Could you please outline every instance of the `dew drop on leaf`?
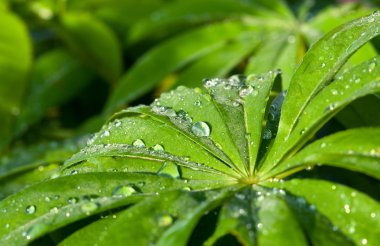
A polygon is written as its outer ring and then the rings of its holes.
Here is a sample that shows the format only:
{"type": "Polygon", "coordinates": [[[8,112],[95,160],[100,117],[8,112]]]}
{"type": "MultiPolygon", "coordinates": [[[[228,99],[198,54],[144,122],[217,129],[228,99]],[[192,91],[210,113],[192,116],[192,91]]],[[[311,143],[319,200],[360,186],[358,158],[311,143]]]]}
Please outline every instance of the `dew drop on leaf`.
{"type": "Polygon", "coordinates": [[[173,223],[173,219],[172,216],[168,215],[164,215],[160,217],[159,217],[158,221],[158,225],[161,227],[166,227],[172,224],[173,223]]]}
{"type": "Polygon", "coordinates": [[[153,146],[153,150],[156,151],[164,152],[162,151],[164,151],[164,147],[162,145],[158,144],[157,144],[153,146]]]}
{"type": "Polygon", "coordinates": [[[370,216],[372,219],[376,218],[376,213],[372,212],[370,215],[370,216]]]}
{"type": "Polygon", "coordinates": [[[74,175],[78,174],[78,170],[73,170],[69,173],[72,175],[74,175]]]}
{"type": "Polygon", "coordinates": [[[194,123],[191,129],[194,135],[198,136],[199,137],[205,137],[209,136],[211,132],[210,128],[208,124],[204,122],[198,122],[194,123]]]}
{"type": "Polygon", "coordinates": [[[239,91],[239,96],[242,98],[244,98],[253,92],[253,87],[251,86],[246,87],[248,88],[244,88],[239,91]]]}
{"type": "Polygon", "coordinates": [[[338,95],[338,91],[334,89],[330,91],[332,92],[331,93],[334,95],[338,95]]]}
{"type": "Polygon", "coordinates": [[[116,127],[120,127],[122,123],[121,122],[119,119],[116,119],[114,122],[114,126],[116,127]]]}
{"type": "Polygon", "coordinates": [[[264,132],[263,136],[264,137],[262,138],[267,140],[272,138],[272,132],[268,129],[267,128],[264,132]]]}
{"type": "Polygon", "coordinates": [[[104,130],[100,136],[102,138],[110,136],[110,134],[109,130],[105,130],[105,132],[104,130]]]}
{"type": "Polygon", "coordinates": [[[113,196],[122,197],[130,196],[131,195],[137,193],[137,192],[133,187],[128,185],[123,185],[125,186],[119,186],[114,189],[112,193],[113,196]]]}
{"type": "Polygon", "coordinates": [[[26,205],[25,212],[28,214],[34,214],[36,212],[37,208],[35,205],[28,205],[27,207],[26,205]]]}
{"type": "Polygon", "coordinates": [[[366,245],[368,243],[367,238],[366,240],[365,238],[361,240],[362,245],[366,245]]]}
{"type": "Polygon", "coordinates": [[[140,139],[137,139],[131,144],[136,147],[142,147],[140,148],[145,147],[145,145],[144,141],[140,139]]]}
{"type": "Polygon", "coordinates": [[[76,197],[70,197],[67,199],[67,203],[70,204],[75,204],[80,200],[76,197]]]}
{"type": "Polygon", "coordinates": [[[350,206],[347,204],[344,205],[344,210],[346,214],[349,214],[351,211],[350,206]]]}
{"type": "Polygon", "coordinates": [[[81,207],[82,212],[86,213],[88,215],[92,212],[93,212],[99,208],[100,206],[100,204],[93,202],[88,202],[84,203],[81,207]]]}
{"type": "Polygon", "coordinates": [[[369,64],[368,71],[371,72],[375,69],[376,65],[376,63],[374,62],[372,62],[369,64]]]}

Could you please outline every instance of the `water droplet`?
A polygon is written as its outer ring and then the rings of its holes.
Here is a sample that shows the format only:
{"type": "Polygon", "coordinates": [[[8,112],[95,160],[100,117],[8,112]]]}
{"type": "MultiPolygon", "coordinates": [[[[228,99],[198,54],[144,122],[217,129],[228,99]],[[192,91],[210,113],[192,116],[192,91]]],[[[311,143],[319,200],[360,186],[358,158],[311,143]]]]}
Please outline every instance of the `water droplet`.
{"type": "Polygon", "coordinates": [[[357,78],[357,80],[356,78],[354,82],[357,84],[362,80],[359,78],[357,78]]]}
{"type": "Polygon", "coordinates": [[[327,144],[324,142],[322,142],[320,146],[321,148],[325,148],[327,144]]]}
{"type": "Polygon", "coordinates": [[[258,223],[257,226],[258,231],[259,230],[263,228],[263,224],[262,223],[258,223]]]}
{"type": "Polygon", "coordinates": [[[187,191],[191,191],[192,189],[189,187],[185,187],[181,190],[187,191]]]}
{"type": "Polygon", "coordinates": [[[145,145],[144,141],[140,139],[136,139],[132,144],[133,146],[142,148],[146,146],[145,145]]]}
{"type": "Polygon", "coordinates": [[[179,116],[180,121],[187,122],[187,123],[191,123],[192,121],[191,117],[188,114],[188,113],[183,110],[179,110],[177,113],[178,118],[179,116]]]}
{"type": "Polygon", "coordinates": [[[264,139],[268,140],[272,138],[272,132],[268,129],[267,129],[264,131],[263,138],[264,139]]]}
{"type": "Polygon", "coordinates": [[[321,64],[321,68],[324,68],[326,65],[327,64],[323,63],[321,64]]]}
{"type": "Polygon", "coordinates": [[[35,205],[28,205],[27,207],[26,205],[25,212],[28,214],[34,214],[36,212],[37,208],[35,205]]]}
{"type": "Polygon", "coordinates": [[[117,118],[114,122],[114,126],[116,127],[120,127],[122,124],[122,122],[118,119],[117,118]]]}
{"type": "Polygon", "coordinates": [[[153,146],[153,150],[155,151],[162,152],[164,151],[164,147],[162,145],[158,144],[157,144],[153,146]]]}
{"type": "Polygon", "coordinates": [[[169,215],[164,215],[160,217],[159,217],[158,221],[158,225],[161,227],[166,227],[172,224],[173,222],[173,218],[169,215]]]}
{"type": "Polygon", "coordinates": [[[307,131],[304,129],[302,129],[300,132],[301,136],[302,135],[307,131]]]}
{"type": "Polygon", "coordinates": [[[180,172],[177,165],[173,163],[169,162],[165,162],[157,173],[158,175],[166,177],[175,178],[179,178],[180,176],[180,172]]]}
{"type": "Polygon", "coordinates": [[[336,190],[336,186],[334,185],[332,185],[331,188],[332,190],[336,190]]]}
{"type": "Polygon", "coordinates": [[[375,21],[375,18],[372,16],[371,15],[368,19],[368,23],[371,23],[375,21]]]}
{"type": "Polygon", "coordinates": [[[58,207],[54,207],[49,210],[52,214],[53,213],[57,214],[59,211],[58,207]]]}
{"type": "Polygon", "coordinates": [[[199,106],[203,105],[202,104],[200,100],[196,100],[194,103],[194,105],[199,107],[199,106]]]}
{"type": "Polygon", "coordinates": [[[44,200],[49,203],[51,200],[51,198],[50,197],[46,196],[44,200]]]}
{"type": "Polygon", "coordinates": [[[306,169],[307,171],[311,171],[313,168],[313,166],[309,165],[311,166],[307,166],[306,169]]]}
{"type": "Polygon", "coordinates": [[[137,192],[133,187],[128,185],[123,185],[125,186],[119,186],[114,189],[112,193],[113,196],[122,197],[130,196],[131,195],[137,193],[137,192]]]}
{"type": "Polygon", "coordinates": [[[361,240],[362,245],[366,245],[368,243],[367,238],[366,240],[365,238],[361,240]]]}
{"type": "Polygon", "coordinates": [[[69,173],[72,175],[74,175],[78,174],[78,170],[73,170],[69,173]]]}
{"type": "Polygon", "coordinates": [[[372,212],[370,215],[370,217],[374,219],[375,217],[376,219],[376,213],[372,212]]]}
{"type": "Polygon", "coordinates": [[[156,113],[162,115],[170,117],[172,117],[176,116],[176,112],[171,108],[170,107],[158,106],[153,106],[151,110],[156,113]]]}
{"type": "Polygon", "coordinates": [[[75,204],[80,200],[76,197],[70,197],[67,199],[67,203],[70,204],[75,204]]]}
{"type": "Polygon", "coordinates": [[[194,123],[191,129],[193,133],[194,134],[199,137],[208,137],[210,134],[210,128],[208,124],[204,122],[197,122],[195,123],[194,123]]]}
{"type": "Polygon", "coordinates": [[[344,210],[346,214],[349,214],[351,211],[350,206],[347,204],[344,205],[344,210]]]}
{"type": "Polygon", "coordinates": [[[110,136],[110,134],[109,130],[104,130],[106,131],[103,131],[100,137],[102,138],[110,136]]]}
{"type": "Polygon", "coordinates": [[[207,88],[213,87],[221,83],[221,80],[219,79],[205,79],[203,82],[204,86],[207,88]]]}
{"type": "Polygon", "coordinates": [[[245,98],[245,97],[253,92],[253,87],[251,86],[246,87],[248,88],[244,88],[239,91],[239,95],[241,98],[245,98]]]}
{"type": "Polygon", "coordinates": [[[335,109],[336,105],[334,103],[332,104],[331,104],[325,108],[324,112],[327,113],[325,112],[331,111],[335,109]]]}
{"type": "Polygon", "coordinates": [[[368,71],[371,72],[375,69],[376,65],[376,63],[374,62],[372,62],[369,64],[368,71]]]}
{"type": "Polygon", "coordinates": [[[97,210],[100,206],[100,204],[93,202],[86,202],[88,203],[84,203],[81,207],[82,212],[86,213],[88,215],[93,212],[97,210]]]}
{"type": "Polygon", "coordinates": [[[332,92],[331,93],[334,95],[338,95],[338,91],[334,89],[330,91],[332,92]]]}

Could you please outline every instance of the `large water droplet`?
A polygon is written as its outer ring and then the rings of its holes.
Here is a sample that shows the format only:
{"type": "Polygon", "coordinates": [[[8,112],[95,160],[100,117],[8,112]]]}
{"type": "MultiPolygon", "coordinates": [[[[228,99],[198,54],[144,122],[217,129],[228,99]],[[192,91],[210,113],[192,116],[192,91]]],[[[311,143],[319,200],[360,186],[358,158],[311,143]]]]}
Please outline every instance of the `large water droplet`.
{"type": "Polygon", "coordinates": [[[82,212],[86,213],[88,215],[93,212],[97,210],[100,206],[100,204],[93,202],[87,202],[85,203],[81,206],[81,208],[82,212]]]}
{"type": "Polygon", "coordinates": [[[180,176],[180,172],[178,166],[176,164],[169,162],[165,162],[158,172],[157,173],[158,175],[173,178],[179,178],[180,176]]]}
{"type": "Polygon", "coordinates": [[[25,212],[28,214],[34,214],[36,212],[37,208],[35,205],[28,205],[27,207],[26,205],[25,212]]]}
{"type": "Polygon", "coordinates": [[[133,146],[142,148],[146,146],[145,145],[144,141],[140,139],[136,139],[132,144],[133,146]]]}
{"type": "Polygon", "coordinates": [[[209,125],[207,123],[203,122],[199,121],[201,122],[198,122],[194,123],[191,129],[193,133],[197,136],[201,137],[205,137],[209,136],[211,132],[210,129],[209,125]]]}
{"type": "Polygon", "coordinates": [[[122,197],[130,196],[131,195],[137,193],[137,192],[133,187],[128,185],[123,185],[125,186],[119,186],[114,189],[112,193],[113,196],[122,197]]]}
{"type": "Polygon", "coordinates": [[[364,238],[364,239],[361,240],[362,245],[366,245],[368,242],[368,240],[364,238]]]}

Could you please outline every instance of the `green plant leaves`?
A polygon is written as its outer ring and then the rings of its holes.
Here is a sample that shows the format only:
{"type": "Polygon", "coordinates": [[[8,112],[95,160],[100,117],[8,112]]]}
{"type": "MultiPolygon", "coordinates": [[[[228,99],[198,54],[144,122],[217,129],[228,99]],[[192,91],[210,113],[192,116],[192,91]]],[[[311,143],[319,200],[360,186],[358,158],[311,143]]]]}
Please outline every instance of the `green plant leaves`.
{"type": "Polygon", "coordinates": [[[34,123],[42,117],[50,107],[55,106],[66,101],[76,94],[87,85],[92,77],[92,73],[66,51],[62,50],[54,50],[48,53],[47,53],[36,61],[34,68],[31,74],[30,89],[19,118],[18,119],[18,131],[22,131],[28,124],[34,123]]]}
{"type": "Polygon", "coordinates": [[[2,219],[0,232],[2,236],[2,242],[4,245],[25,244],[29,241],[57,228],[84,217],[110,209],[134,203],[144,198],[144,193],[154,194],[155,190],[155,185],[159,179],[164,189],[172,189],[175,187],[187,187],[186,183],[181,182],[161,177],[141,174],[137,174],[133,175],[124,173],[95,173],[91,174],[80,174],[68,176],[46,181],[26,189],[14,196],[11,196],[1,202],[2,219]]]}
{"type": "Polygon", "coordinates": [[[362,129],[355,129],[349,130],[328,136],[312,143],[293,157],[280,164],[276,170],[276,173],[280,173],[292,169],[294,170],[303,166],[310,167],[314,165],[321,165],[325,164],[345,168],[350,170],[362,172],[375,178],[380,179],[380,165],[379,167],[380,157],[379,152],[380,140],[376,136],[380,136],[380,128],[364,128],[362,129]]]}
{"type": "Polygon", "coordinates": [[[97,72],[110,83],[115,83],[121,74],[122,64],[120,46],[117,39],[112,31],[105,25],[94,17],[88,14],[78,13],[72,13],[68,14],[65,14],[61,21],[61,33],[71,49],[89,66],[97,72]],[[108,52],[104,52],[105,49],[108,52]]]}
{"type": "MultiPolygon", "coordinates": [[[[380,229],[379,219],[380,205],[375,199],[349,185],[338,179],[333,182],[314,173],[310,179],[307,172],[290,175],[313,166],[328,165],[346,170],[348,177],[358,177],[357,171],[374,178],[370,179],[363,175],[361,179],[377,185],[379,177],[380,128],[360,128],[334,133],[319,131],[334,115],[357,98],[379,91],[380,64],[376,56],[359,64],[353,62],[346,66],[349,56],[378,34],[380,15],[376,12],[336,29],[317,42],[309,51],[290,80],[289,90],[277,93],[282,74],[278,70],[246,76],[236,75],[227,79],[213,78],[203,80],[204,88],[191,89],[181,86],[170,92],[164,93],[149,106],[142,105],[128,108],[113,115],[103,127],[88,140],[87,145],[66,161],[57,174],[49,178],[48,171],[41,176],[42,180],[0,201],[0,210],[3,214],[0,225],[0,237],[4,245],[37,243],[50,237],[55,244],[70,245],[80,238],[79,245],[88,243],[121,245],[132,240],[137,244],[177,245],[198,244],[211,245],[228,242],[245,245],[375,245],[380,229]]],[[[202,62],[215,60],[224,55],[231,58],[228,63],[210,73],[226,73],[237,63],[228,53],[239,52],[239,57],[246,57],[263,43],[260,37],[248,43],[250,35],[259,33],[257,27],[250,28],[237,21],[217,23],[170,39],[146,54],[117,85],[104,112],[109,113],[124,103],[129,102],[162,82],[162,88],[171,87],[170,80],[198,77],[190,71],[196,72],[202,62]],[[215,31],[223,32],[222,40],[215,37],[215,31]],[[169,53],[176,59],[163,59],[169,53]],[[146,82],[143,87],[136,86],[139,81],[146,82]],[[190,42],[189,38],[198,39],[198,43],[190,42]]],[[[286,64],[286,55],[294,62],[301,52],[289,39],[291,32],[285,32],[278,41],[272,36],[274,43],[278,42],[282,48],[270,50],[271,45],[267,45],[268,52],[275,50],[263,62],[250,60],[250,69],[261,69],[272,64],[286,64]],[[279,59],[275,60],[277,51],[281,51],[279,59]]],[[[292,17],[281,0],[272,5],[259,0],[256,5],[264,10],[264,16],[275,9],[282,16],[292,17]]],[[[4,165],[6,172],[19,175],[19,171],[33,169],[35,162],[26,161],[13,169],[8,163],[4,165]]],[[[49,156],[41,155],[40,159],[50,161],[49,156]]],[[[294,42],[304,42],[300,34],[294,42]]],[[[291,72],[294,63],[285,69],[291,72]]],[[[280,24],[275,21],[270,25],[280,24]]]]}
{"type": "Polygon", "coordinates": [[[5,11],[1,11],[0,36],[0,77],[2,81],[0,84],[0,116],[1,120],[0,131],[0,148],[10,140],[13,135],[15,119],[15,117],[20,113],[22,101],[27,85],[27,75],[28,75],[32,60],[32,49],[30,40],[25,25],[16,16],[5,11]]]}
{"type": "MultiPolygon", "coordinates": [[[[364,44],[379,34],[378,24],[380,16],[377,12],[371,15],[342,26],[331,32],[317,42],[305,56],[302,63],[293,76],[284,105],[282,109],[282,114],[277,137],[272,150],[277,150],[277,148],[287,142],[291,134],[303,135],[306,129],[300,129],[301,132],[296,132],[295,128],[299,125],[302,115],[307,109],[313,101],[319,105],[320,101],[314,98],[319,91],[323,91],[319,95],[327,93],[325,86],[332,80],[339,69],[349,57],[351,55],[364,44]]],[[[283,154],[287,152],[285,151],[275,153],[272,151],[264,168],[268,170],[268,166],[282,158],[279,154],[283,154]]],[[[333,95],[340,92],[335,89],[329,90],[333,95]]],[[[339,86],[340,83],[330,83],[331,87],[339,86]]],[[[369,78],[369,82],[376,82],[377,79],[369,78]]],[[[289,147],[293,147],[291,143],[289,147]]]]}
{"type": "Polygon", "coordinates": [[[305,198],[306,202],[313,205],[312,209],[316,210],[323,214],[336,226],[335,230],[340,230],[352,239],[356,245],[375,245],[380,231],[380,222],[377,217],[380,212],[380,206],[378,202],[363,194],[351,188],[325,181],[294,179],[284,183],[283,187],[294,195],[300,196],[305,198]]]}
{"type": "Polygon", "coordinates": [[[158,83],[162,81],[167,75],[195,59],[203,56],[222,46],[228,39],[232,39],[244,30],[244,26],[240,23],[232,22],[217,23],[182,35],[159,45],[142,57],[139,60],[134,66],[119,82],[113,93],[108,100],[105,111],[109,112],[125,103],[127,103],[150,90],[158,83]],[[174,55],[169,59],[163,59],[168,54],[174,55]],[[150,74],[145,71],[155,71],[150,74]],[[219,32],[222,36],[214,35],[219,32]],[[196,38],[197,42],[193,42],[196,38]],[[160,64],[159,68],[156,64],[160,64]],[[140,81],[144,81],[142,85],[140,81]]]}

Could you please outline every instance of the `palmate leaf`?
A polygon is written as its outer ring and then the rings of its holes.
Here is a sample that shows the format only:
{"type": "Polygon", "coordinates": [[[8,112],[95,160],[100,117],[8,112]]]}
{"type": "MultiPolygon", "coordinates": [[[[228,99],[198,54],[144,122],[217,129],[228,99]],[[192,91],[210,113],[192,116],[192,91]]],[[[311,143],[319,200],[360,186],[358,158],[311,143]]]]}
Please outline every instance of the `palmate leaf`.
{"type": "Polygon", "coordinates": [[[336,113],[355,99],[378,91],[380,74],[377,56],[346,71],[339,70],[355,50],[378,34],[380,18],[377,12],[335,30],[313,46],[292,78],[288,92],[271,99],[275,84],[281,82],[279,71],[247,76],[233,76],[227,79],[204,79],[204,89],[180,87],[161,96],[149,106],[130,107],[116,114],[88,141],[87,146],[67,160],[56,178],[38,183],[0,201],[1,220],[0,225],[1,242],[5,245],[24,245],[36,239],[35,244],[49,239],[63,245],[95,243],[99,245],[122,245],[130,241],[142,245],[155,244],[159,245],[214,244],[232,241],[238,245],[376,245],[380,229],[380,204],[364,192],[337,182],[323,180],[319,177],[302,179],[289,175],[312,166],[329,165],[363,173],[378,179],[380,170],[380,128],[367,128],[353,129],[330,135],[314,141],[315,133],[336,113]],[[316,54],[321,55],[321,44],[326,45],[334,59],[326,61],[321,71],[321,62],[316,54]],[[360,37],[356,40],[346,41],[350,35],[360,37]]]}

